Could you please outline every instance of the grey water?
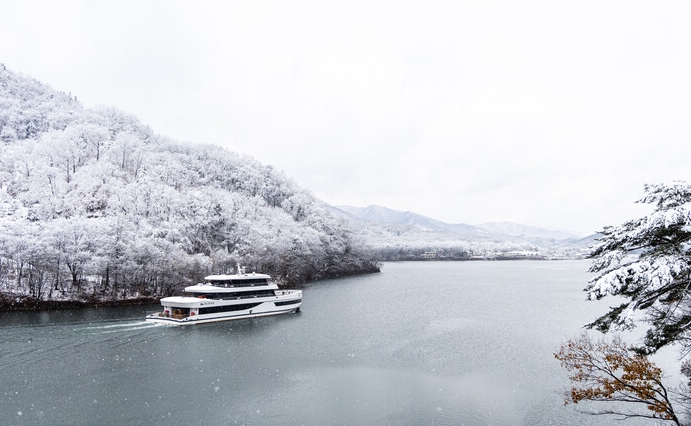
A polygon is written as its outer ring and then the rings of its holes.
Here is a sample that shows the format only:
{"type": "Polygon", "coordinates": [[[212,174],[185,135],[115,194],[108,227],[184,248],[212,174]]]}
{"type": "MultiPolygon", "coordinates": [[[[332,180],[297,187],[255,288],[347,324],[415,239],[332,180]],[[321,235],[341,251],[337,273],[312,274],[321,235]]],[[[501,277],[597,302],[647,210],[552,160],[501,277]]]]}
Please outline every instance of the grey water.
{"type": "Polygon", "coordinates": [[[143,315],[158,310],[158,306],[10,313],[0,314],[0,425],[168,425],[172,424],[235,425],[607,425],[613,418],[583,415],[563,403],[562,393],[569,381],[553,355],[562,341],[578,334],[581,326],[607,310],[607,303],[585,301],[583,290],[589,278],[587,261],[507,261],[503,262],[419,262],[385,263],[380,274],[317,282],[304,288],[301,313],[184,327],[145,324],[143,315]]]}

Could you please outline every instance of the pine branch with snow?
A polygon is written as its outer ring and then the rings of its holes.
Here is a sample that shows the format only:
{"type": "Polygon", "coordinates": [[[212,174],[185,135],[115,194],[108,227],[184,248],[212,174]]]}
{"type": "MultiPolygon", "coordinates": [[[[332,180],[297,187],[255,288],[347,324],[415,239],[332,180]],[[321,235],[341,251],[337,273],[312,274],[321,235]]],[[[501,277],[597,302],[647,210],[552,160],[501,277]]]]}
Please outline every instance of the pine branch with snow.
{"type": "Polygon", "coordinates": [[[645,185],[646,194],[639,202],[653,205],[654,211],[645,217],[627,222],[619,226],[605,228],[598,243],[592,250],[590,255],[593,260],[590,271],[597,274],[586,288],[589,300],[601,299],[607,296],[621,296],[627,300],[587,326],[605,332],[611,329],[630,329],[642,324],[649,325],[644,342],[643,352],[653,352],[666,345],[676,342],[691,344],[691,245],[691,185],[685,182],[674,182],[670,184],[645,185]]]}

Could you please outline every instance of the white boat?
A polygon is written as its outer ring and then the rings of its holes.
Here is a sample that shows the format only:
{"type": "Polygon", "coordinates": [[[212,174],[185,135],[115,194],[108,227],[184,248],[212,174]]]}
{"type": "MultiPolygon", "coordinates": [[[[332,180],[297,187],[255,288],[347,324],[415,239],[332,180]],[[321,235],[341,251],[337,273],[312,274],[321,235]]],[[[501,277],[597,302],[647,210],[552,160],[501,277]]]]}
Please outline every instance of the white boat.
{"type": "Polygon", "coordinates": [[[149,322],[177,325],[185,325],[273,315],[291,312],[296,312],[300,310],[302,294],[302,290],[279,290],[277,285],[271,281],[271,277],[265,274],[247,273],[238,266],[238,274],[230,275],[212,275],[205,277],[205,282],[184,288],[186,293],[191,293],[191,296],[174,296],[161,299],[163,311],[147,315],[145,319],[149,322]]]}

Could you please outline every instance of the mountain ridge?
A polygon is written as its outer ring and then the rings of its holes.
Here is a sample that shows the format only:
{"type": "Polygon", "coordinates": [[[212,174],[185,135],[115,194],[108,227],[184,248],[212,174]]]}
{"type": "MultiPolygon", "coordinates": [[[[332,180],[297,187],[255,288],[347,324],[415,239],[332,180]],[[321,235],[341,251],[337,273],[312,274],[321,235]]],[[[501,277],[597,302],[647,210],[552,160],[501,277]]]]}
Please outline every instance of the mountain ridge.
{"type": "Polygon", "coordinates": [[[476,225],[461,223],[448,223],[409,211],[396,210],[374,204],[366,207],[358,207],[346,205],[332,206],[352,216],[365,221],[407,225],[417,227],[422,230],[443,231],[465,231],[470,234],[483,235],[491,235],[517,237],[530,237],[547,238],[555,240],[564,240],[581,239],[575,232],[562,231],[526,225],[507,221],[497,222],[487,222],[476,225]]]}
{"type": "Polygon", "coordinates": [[[408,211],[400,211],[377,205],[362,207],[340,205],[328,207],[335,213],[354,222],[357,237],[375,253],[375,257],[381,260],[419,260],[431,254],[437,259],[464,260],[492,258],[513,259],[569,259],[585,257],[594,242],[596,234],[580,239],[575,233],[571,233],[506,222],[486,223],[478,225],[458,224],[450,224],[408,211]]]}

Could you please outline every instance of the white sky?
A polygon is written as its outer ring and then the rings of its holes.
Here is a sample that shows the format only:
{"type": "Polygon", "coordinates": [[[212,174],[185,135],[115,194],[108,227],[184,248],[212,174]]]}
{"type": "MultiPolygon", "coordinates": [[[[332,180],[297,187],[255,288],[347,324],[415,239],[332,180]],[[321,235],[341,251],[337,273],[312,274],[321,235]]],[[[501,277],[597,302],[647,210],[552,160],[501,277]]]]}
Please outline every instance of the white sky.
{"type": "Polygon", "coordinates": [[[75,94],[86,106],[111,105],[137,116],[156,132],[181,141],[217,144],[250,155],[281,170],[319,198],[333,205],[382,205],[399,210],[408,210],[451,223],[515,222],[587,234],[644,214],[647,210],[633,203],[643,195],[643,184],[690,178],[691,144],[691,1],[418,1],[190,1],[62,1],[0,0],[0,61],[10,69],[30,75],[59,90],[75,94]]]}

